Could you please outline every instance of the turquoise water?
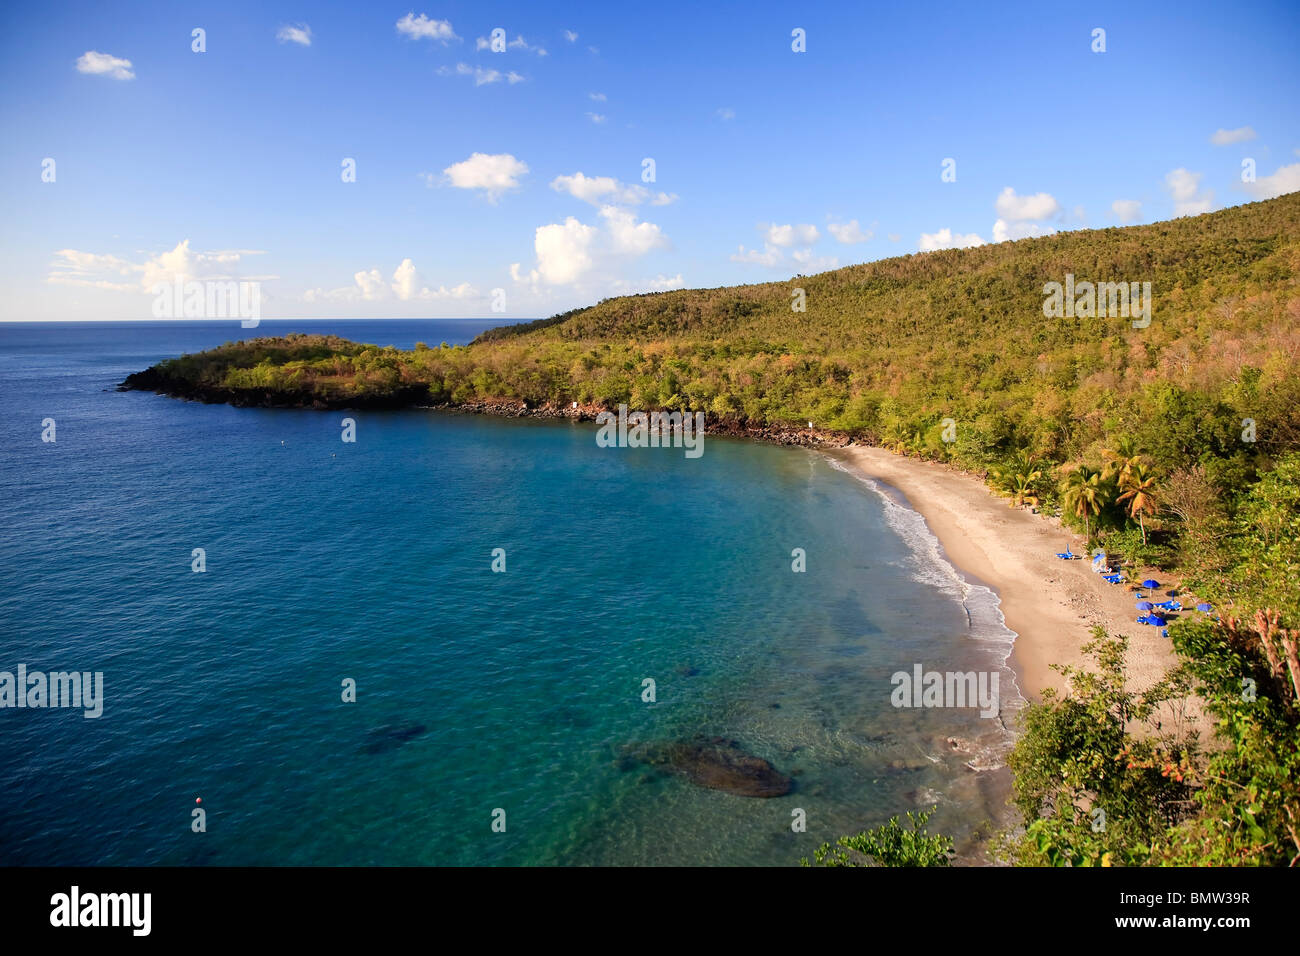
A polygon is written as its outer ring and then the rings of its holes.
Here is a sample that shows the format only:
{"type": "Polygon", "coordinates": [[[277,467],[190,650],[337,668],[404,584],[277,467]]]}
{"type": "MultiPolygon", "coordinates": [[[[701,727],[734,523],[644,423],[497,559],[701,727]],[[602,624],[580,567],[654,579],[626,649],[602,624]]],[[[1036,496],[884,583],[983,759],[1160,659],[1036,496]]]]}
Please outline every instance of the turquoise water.
{"type": "Polygon", "coordinates": [[[974,740],[981,765],[996,768],[1007,734],[969,710],[892,708],[890,675],[918,663],[940,670],[1001,669],[1004,712],[1015,685],[1002,664],[1010,644],[991,593],[956,576],[917,516],[816,453],[710,438],[698,460],[672,449],[600,449],[592,425],[505,420],[415,410],[389,413],[237,409],[112,390],[117,381],[161,358],[252,335],[320,329],[383,345],[467,341],[487,323],[421,322],[213,325],[0,326],[0,501],[0,669],[103,671],[104,716],[90,721],[77,710],[0,708],[0,864],[792,864],[822,841],[910,809],[937,803],[934,825],[958,836],[962,846],[1003,809],[1006,770],[973,771],[945,738],[974,740]],[[764,801],[706,789],[619,758],[627,745],[703,734],[731,737],[797,781],[790,795],[764,801]],[[189,829],[196,797],[207,811],[207,833],[189,829]],[[791,572],[792,548],[807,550],[807,573],[791,572]],[[356,419],[357,442],[341,442],[342,417],[356,419]],[[40,441],[42,419],[56,419],[57,442],[40,441]],[[192,549],[206,550],[206,572],[191,571],[192,549]],[[494,548],[506,550],[506,573],[491,571],[494,548]],[[343,679],[356,680],[356,703],[341,700],[343,679]],[[794,809],[806,812],[807,833],[791,832],[794,809]],[[643,679],[656,681],[656,702],[642,701],[643,679]],[[495,809],[505,810],[506,832],[491,830],[495,809]]]}

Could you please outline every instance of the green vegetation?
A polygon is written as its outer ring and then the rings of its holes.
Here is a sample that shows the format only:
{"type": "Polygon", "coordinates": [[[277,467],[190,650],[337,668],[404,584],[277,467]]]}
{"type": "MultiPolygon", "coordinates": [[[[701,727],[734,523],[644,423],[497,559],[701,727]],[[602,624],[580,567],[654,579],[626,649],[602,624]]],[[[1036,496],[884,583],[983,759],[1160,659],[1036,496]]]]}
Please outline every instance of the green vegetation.
{"type": "Polygon", "coordinates": [[[1171,630],[1181,666],[1141,696],[1125,689],[1123,663],[1127,642],[1098,630],[1086,648],[1097,666],[1087,670],[1059,667],[1069,682],[1070,693],[1061,697],[1049,690],[1025,711],[1024,731],[1009,760],[1015,779],[1015,802],[1024,819],[1024,831],[1009,841],[1009,856],[1022,865],[1085,866],[1138,865],[1296,865],[1300,857],[1300,666],[1295,649],[1300,632],[1281,628],[1276,614],[1259,611],[1252,627],[1232,619],[1221,627],[1205,621],[1179,623],[1171,630]],[[1207,748],[1180,717],[1190,691],[1195,691],[1214,719],[1215,743],[1207,748]]]}
{"type": "MultiPolygon", "coordinates": [[[[1300,617],[1300,192],[1276,199],[1149,226],[1071,232],[1010,243],[895,258],[783,282],[621,297],[536,322],[491,330],[467,347],[419,347],[409,352],[314,335],[254,340],[172,360],[129,379],[128,385],[193,397],[252,404],[464,404],[483,401],[703,411],[715,425],[814,425],[906,454],[943,460],[982,473],[1010,505],[1049,509],[1138,574],[1154,564],[1221,609],[1255,625],[1180,620],[1169,629],[1183,666],[1149,693],[1136,697],[1122,686],[1123,640],[1096,637],[1096,672],[1069,672],[1071,694],[1030,707],[1013,763],[1026,834],[1009,849],[1020,863],[1091,864],[1296,862],[1300,763],[1294,628],[1300,617]],[[1135,328],[1128,317],[1044,318],[1044,286],[1071,275],[1079,282],[1151,282],[1154,305],[1149,327],[1135,328]],[[1199,693],[1215,720],[1213,741],[1203,741],[1168,724],[1168,709],[1189,692],[1199,693]],[[791,311],[795,288],[806,292],[807,311],[791,311]],[[1258,685],[1258,697],[1242,699],[1245,678],[1258,685]],[[1105,829],[1093,830],[1093,809],[1105,812],[1105,829]]],[[[887,863],[929,843],[896,827],[843,840],[817,858],[830,866],[854,851],[887,863]]]]}
{"type": "Polygon", "coordinates": [[[874,829],[839,838],[834,847],[828,842],[815,850],[812,864],[805,858],[800,861],[802,866],[851,867],[864,866],[915,867],[948,866],[953,850],[953,840],[943,835],[933,835],[926,832],[925,825],[933,813],[933,809],[914,815],[911,811],[906,814],[911,829],[901,827],[898,817],[892,817],[884,824],[874,829]]]}

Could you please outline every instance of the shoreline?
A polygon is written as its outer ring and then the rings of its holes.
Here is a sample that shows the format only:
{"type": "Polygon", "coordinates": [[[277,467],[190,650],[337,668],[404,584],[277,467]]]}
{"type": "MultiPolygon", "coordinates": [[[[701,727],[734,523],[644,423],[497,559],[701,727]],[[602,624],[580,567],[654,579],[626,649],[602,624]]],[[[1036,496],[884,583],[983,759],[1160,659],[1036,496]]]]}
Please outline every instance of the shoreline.
{"type": "MultiPolygon", "coordinates": [[[[1052,664],[1082,665],[1085,660],[1080,651],[1095,624],[1130,639],[1125,671],[1130,688],[1141,691],[1153,685],[1177,662],[1170,643],[1149,626],[1135,623],[1134,593],[1125,585],[1111,585],[1090,570],[1090,560],[1061,561],[1054,556],[1066,547],[1083,554],[1081,537],[1061,526],[1060,520],[1010,507],[979,478],[937,462],[904,457],[875,446],[857,444],[849,435],[824,429],[752,424],[735,419],[716,419],[710,423],[710,435],[813,449],[836,459],[860,476],[885,483],[904,498],[907,506],[920,514],[950,563],[970,582],[988,587],[996,594],[1005,625],[1015,635],[1007,664],[1014,671],[1022,696],[1038,700],[1046,687],[1064,691],[1065,683],[1052,664]]],[[[534,406],[518,400],[481,400],[457,404],[427,405],[403,396],[378,402],[355,401],[324,402],[307,395],[275,395],[260,391],[239,392],[167,381],[152,368],[132,375],[117,386],[119,391],[147,391],[173,398],[246,407],[270,407],[324,410],[410,409],[495,417],[593,421],[604,406],[543,404],[534,406]]]]}
{"type": "Polygon", "coordinates": [[[1177,661],[1169,641],[1160,637],[1156,628],[1135,623],[1134,594],[1124,585],[1111,585],[1090,569],[1090,560],[1063,561],[1055,556],[1066,547],[1080,554],[1081,537],[1061,526],[1059,520],[1010,507],[977,478],[939,463],[903,457],[873,446],[856,445],[823,451],[862,476],[891,486],[925,521],[951,563],[971,582],[991,588],[997,595],[1005,625],[1016,635],[1008,662],[1016,672],[1022,696],[1038,700],[1046,688],[1065,690],[1065,682],[1051,664],[1081,665],[1086,661],[1079,648],[1090,638],[1091,626],[1101,625],[1111,634],[1130,638],[1125,665],[1126,682],[1133,690],[1144,690],[1158,681],[1177,661]]]}

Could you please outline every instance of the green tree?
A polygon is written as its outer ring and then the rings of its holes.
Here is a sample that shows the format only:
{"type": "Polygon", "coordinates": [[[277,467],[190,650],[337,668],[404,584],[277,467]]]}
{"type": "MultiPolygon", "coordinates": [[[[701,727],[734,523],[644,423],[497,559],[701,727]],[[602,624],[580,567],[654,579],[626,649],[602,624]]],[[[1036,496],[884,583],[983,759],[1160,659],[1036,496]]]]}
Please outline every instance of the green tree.
{"type": "Polygon", "coordinates": [[[925,826],[935,809],[931,809],[915,815],[909,811],[906,816],[911,828],[901,826],[897,815],[878,827],[850,836],[841,836],[833,846],[827,842],[814,851],[814,863],[810,864],[806,857],[800,861],[802,866],[854,867],[862,866],[909,867],[926,867],[949,866],[954,842],[946,835],[926,833],[925,826]]]}
{"type": "Polygon", "coordinates": [[[1146,544],[1144,516],[1154,516],[1160,509],[1156,476],[1139,462],[1135,461],[1119,472],[1119,488],[1121,492],[1118,497],[1119,502],[1128,502],[1128,515],[1138,520],[1142,535],[1143,544],[1146,544]]]}
{"type": "Polygon", "coordinates": [[[1062,487],[1062,501],[1066,512],[1084,520],[1086,536],[1091,539],[1090,523],[1092,517],[1100,514],[1109,501],[1109,490],[1100,472],[1082,465],[1068,473],[1062,487]]]}
{"type": "Polygon", "coordinates": [[[1121,485],[1133,469],[1143,464],[1143,457],[1139,451],[1135,441],[1130,436],[1122,435],[1116,437],[1112,445],[1102,451],[1104,463],[1102,474],[1105,480],[1114,480],[1121,485]]]}
{"type": "Polygon", "coordinates": [[[1039,703],[1028,703],[1023,713],[1024,732],[1007,759],[1014,775],[1014,803],[1023,815],[1024,831],[1007,842],[1013,861],[1025,865],[1078,866],[1139,865],[1147,861],[1151,845],[1164,837],[1170,820],[1188,812],[1189,787],[1182,774],[1164,772],[1169,765],[1187,765],[1195,741],[1161,728],[1159,706],[1188,694],[1187,681],[1172,677],[1140,695],[1126,688],[1124,669],[1127,638],[1109,636],[1099,626],[1082,650],[1092,661],[1090,669],[1053,665],[1066,679],[1068,690],[1064,696],[1049,688],[1039,703]]]}

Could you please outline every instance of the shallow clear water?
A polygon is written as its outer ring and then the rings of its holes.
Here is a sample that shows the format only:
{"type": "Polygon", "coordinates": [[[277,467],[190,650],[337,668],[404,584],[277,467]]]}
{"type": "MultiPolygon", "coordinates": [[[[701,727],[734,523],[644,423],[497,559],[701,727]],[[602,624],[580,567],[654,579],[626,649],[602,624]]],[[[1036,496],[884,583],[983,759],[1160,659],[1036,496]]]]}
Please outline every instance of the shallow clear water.
{"type": "Polygon", "coordinates": [[[999,670],[1004,712],[1015,695],[996,597],[953,573],[918,517],[818,454],[709,437],[698,460],[677,449],[600,449],[592,425],[490,419],[415,410],[391,413],[240,409],[112,390],[127,374],[168,356],[254,335],[323,330],[379,344],[465,342],[488,323],[425,322],[220,324],[0,326],[0,669],[103,671],[106,701],[99,720],[72,710],[0,708],[0,864],[792,864],[822,841],[937,802],[933,826],[966,839],[1003,808],[1006,770],[975,773],[945,738],[970,738],[992,766],[1007,734],[972,710],[891,707],[891,674],[919,663],[932,670],[999,670]],[[699,735],[727,736],[797,780],[791,795],[763,801],[705,789],[623,758],[626,746],[699,735]],[[196,797],[207,811],[207,833],[190,832],[196,797]],[[341,442],[341,418],[356,418],[357,442],[341,442]],[[807,550],[807,573],[791,572],[792,548],[807,550]],[[57,442],[41,442],[42,419],[56,419],[57,442]],[[492,549],[505,548],[507,572],[492,573],[492,549]],[[206,550],[206,572],[191,572],[192,549],[206,550]],[[806,812],[807,833],[791,832],[792,810],[806,812]],[[343,679],[356,680],[357,702],[341,701],[343,679]],[[491,831],[494,809],[506,810],[506,833],[491,831]],[[656,681],[656,702],[642,701],[643,679],[656,681]]]}

